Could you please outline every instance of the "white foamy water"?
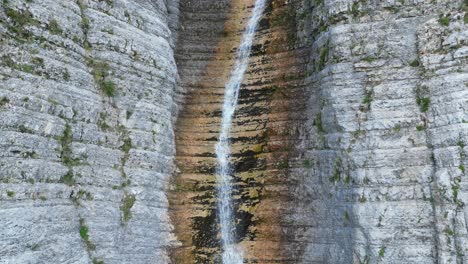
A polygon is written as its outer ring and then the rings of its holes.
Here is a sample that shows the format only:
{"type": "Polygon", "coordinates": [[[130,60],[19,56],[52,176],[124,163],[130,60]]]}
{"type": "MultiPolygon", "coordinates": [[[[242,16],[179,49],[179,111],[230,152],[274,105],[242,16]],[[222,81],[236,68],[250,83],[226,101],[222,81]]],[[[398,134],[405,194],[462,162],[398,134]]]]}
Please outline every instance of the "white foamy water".
{"type": "Polygon", "coordinates": [[[256,0],[254,9],[243,34],[242,40],[238,49],[235,63],[228,81],[225,86],[224,101],[222,111],[221,131],[215,149],[217,160],[217,202],[218,218],[221,230],[221,240],[223,249],[222,260],[223,264],[243,264],[243,251],[235,244],[236,240],[235,223],[232,206],[232,188],[231,179],[234,172],[229,162],[230,154],[229,136],[234,112],[238,101],[239,90],[247,68],[251,51],[253,41],[258,24],[264,10],[266,0],[256,0]]]}

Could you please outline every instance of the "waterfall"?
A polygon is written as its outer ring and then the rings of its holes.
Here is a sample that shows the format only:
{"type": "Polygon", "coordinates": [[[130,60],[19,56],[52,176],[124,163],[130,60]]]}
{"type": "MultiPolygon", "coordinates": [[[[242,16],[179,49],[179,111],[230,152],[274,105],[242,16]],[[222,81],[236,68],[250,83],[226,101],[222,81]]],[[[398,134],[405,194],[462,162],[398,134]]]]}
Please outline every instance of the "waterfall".
{"type": "Polygon", "coordinates": [[[233,115],[237,104],[240,87],[246,70],[248,65],[252,44],[258,24],[264,10],[266,0],[256,0],[252,14],[249,20],[236,55],[236,60],[229,79],[225,86],[224,101],[222,110],[221,131],[215,149],[217,160],[217,169],[216,173],[217,187],[217,202],[218,218],[221,230],[222,254],[222,264],[243,264],[243,255],[242,251],[236,244],[235,220],[233,216],[232,199],[232,183],[231,179],[234,172],[229,162],[230,154],[229,137],[233,115]]]}

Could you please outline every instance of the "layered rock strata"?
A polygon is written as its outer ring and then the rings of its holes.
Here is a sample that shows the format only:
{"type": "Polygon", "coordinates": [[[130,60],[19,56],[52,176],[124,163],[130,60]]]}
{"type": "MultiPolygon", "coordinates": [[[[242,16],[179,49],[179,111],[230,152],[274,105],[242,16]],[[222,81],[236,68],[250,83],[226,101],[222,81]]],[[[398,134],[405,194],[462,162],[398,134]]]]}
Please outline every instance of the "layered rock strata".
{"type": "MultiPolygon", "coordinates": [[[[231,134],[232,152],[235,174],[234,192],[237,230],[247,263],[285,263],[290,261],[284,257],[282,245],[284,224],[283,217],[290,208],[287,204],[291,196],[287,188],[288,156],[293,145],[290,141],[297,115],[295,111],[301,109],[300,92],[294,84],[300,71],[300,62],[291,56],[297,51],[286,52],[290,47],[286,30],[295,30],[289,20],[283,22],[289,15],[284,2],[270,3],[260,24],[247,72],[242,87],[231,134]],[[271,23],[277,23],[272,30],[271,23]]],[[[176,159],[180,173],[175,177],[171,198],[173,211],[172,217],[183,246],[174,252],[174,258],[183,263],[219,263],[219,231],[216,213],[215,173],[216,162],[214,147],[219,134],[221,111],[225,85],[230,73],[242,32],[249,17],[254,1],[232,1],[213,4],[213,1],[181,1],[182,20],[177,59],[182,88],[186,91],[186,101],[177,122],[176,135],[177,152],[176,159]],[[206,21],[210,21],[210,27],[206,27],[206,21]]]]}
{"type": "MultiPolygon", "coordinates": [[[[246,263],[462,263],[468,262],[467,193],[468,96],[466,2],[460,0],[380,1],[325,0],[271,0],[257,31],[254,49],[242,89],[232,131],[233,160],[235,167],[235,204],[237,228],[246,263]]],[[[222,98],[238,44],[254,0],[197,0],[165,1],[90,0],[70,1],[30,0],[2,1],[0,14],[0,263],[219,263],[220,249],[215,207],[214,146],[219,134],[222,98]]]]}
{"type": "Polygon", "coordinates": [[[173,170],[174,144],[173,122],[174,97],[177,72],[173,54],[173,36],[169,27],[177,27],[177,2],[108,0],[104,1],[54,1],[50,0],[12,1],[4,0],[0,10],[1,57],[0,74],[0,226],[0,263],[169,263],[166,247],[174,242],[167,212],[166,186],[173,170]]]}
{"type": "Polygon", "coordinates": [[[467,257],[466,194],[465,174],[467,130],[466,45],[465,4],[459,1],[326,1],[314,4],[304,4],[301,10],[304,18],[301,32],[305,39],[314,28],[319,30],[311,43],[310,75],[305,79],[308,100],[306,113],[309,119],[303,129],[301,146],[304,150],[302,168],[294,168],[292,174],[300,178],[295,194],[300,202],[293,221],[300,226],[295,233],[304,246],[300,255],[300,263],[464,263],[467,257]]]}

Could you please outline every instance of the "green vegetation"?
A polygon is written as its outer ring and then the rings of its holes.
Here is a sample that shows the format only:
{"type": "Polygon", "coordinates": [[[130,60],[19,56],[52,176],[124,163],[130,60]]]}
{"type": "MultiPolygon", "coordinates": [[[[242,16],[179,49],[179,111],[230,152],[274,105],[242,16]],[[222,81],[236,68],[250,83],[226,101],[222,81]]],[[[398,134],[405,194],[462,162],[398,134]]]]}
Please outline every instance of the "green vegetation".
{"type": "Polygon", "coordinates": [[[430,98],[420,97],[417,98],[417,103],[420,107],[420,111],[423,112],[423,113],[428,111],[430,103],[430,98]]]}
{"type": "Polygon", "coordinates": [[[127,137],[123,139],[123,145],[121,146],[121,150],[126,153],[129,153],[129,151],[132,147],[132,142],[130,138],[128,137],[127,137]]]}
{"type": "Polygon", "coordinates": [[[450,20],[449,16],[446,16],[442,15],[438,18],[440,19],[438,20],[441,25],[445,26],[449,26],[450,22],[450,20]]]}
{"type": "Polygon", "coordinates": [[[105,264],[105,262],[101,260],[99,260],[95,258],[94,258],[92,262],[94,264],[105,264]]]}
{"type": "Polygon", "coordinates": [[[79,232],[80,236],[85,243],[88,249],[91,250],[95,250],[95,245],[89,240],[89,236],[88,232],[89,230],[87,226],[85,225],[84,220],[85,219],[80,219],[79,221],[80,227],[79,232]]]}
{"type": "Polygon", "coordinates": [[[106,95],[110,97],[115,95],[115,83],[110,80],[108,80],[110,70],[109,65],[105,62],[95,62],[91,60],[90,59],[90,64],[93,70],[92,71],[94,79],[104,93],[106,95]]]}
{"type": "Polygon", "coordinates": [[[112,5],[114,0],[99,0],[99,2],[104,2],[109,5],[112,5]]]}
{"type": "Polygon", "coordinates": [[[126,118],[128,119],[133,115],[133,111],[129,110],[126,110],[126,118]]]}
{"type": "Polygon", "coordinates": [[[450,236],[454,236],[455,234],[455,232],[451,229],[448,227],[446,227],[443,231],[446,235],[450,236]]]}
{"type": "Polygon", "coordinates": [[[341,172],[342,162],[340,157],[336,158],[333,169],[333,173],[331,177],[329,178],[330,182],[339,182],[341,180],[341,176],[342,170],[341,172]]]}
{"type": "Polygon", "coordinates": [[[379,251],[379,253],[378,251],[379,257],[384,257],[385,253],[385,247],[382,246],[379,251]]]}
{"type": "Polygon", "coordinates": [[[44,59],[39,57],[33,57],[35,58],[31,58],[33,59],[31,60],[33,64],[37,66],[44,67],[44,59]]]}
{"type": "Polygon", "coordinates": [[[363,104],[366,105],[367,109],[370,109],[371,103],[373,99],[373,94],[374,96],[373,90],[369,90],[368,92],[367,90],[365,96],[363,100],[363,104]]]}
{"type": "Polygon", "coordinates": [[[359,199],[360,204],[361,203],[364,203],[368,200],[367,199],[364,195],[363,193],[362,195],[359,199]]]}
{"type": "Polygon", "coordinates": [[[465,146],[465,144],[460,138],[457,142],[457,146],[459,146],[462,150],[465,146]]]}
{"type": "Polygon", "coordinates": [[[7,196],[9,197],[13,197],[15,194],[16,193],[12,191],[8,191],[7,189],[6,193],[7,191],[7,196]]]}
{"type": "Polygon", "coordinates": [[[369,63],[376,60],[377,59],[371,56],[367,56],[362,59],[363,60],[369,63]]]}
{"type": "Polygon", "coordinates": [[[60,27],[58,23],[55,19],[50,19],[48,23],[47,28],[52,34],[58,35],[62,34],[63,30],[60,27]]]}
{"type": "Polygon", "coordinates": [[[416,67],[420,66],[420,64],[419,60],[416,59],[412,61],[408,64],[412,67],[416,67]]]}
{"type": "Polygon", "coordinates": [[[122,221],[123,223],[127,223],[131,218],[132,216],[131,209],[133,206],[136,200],[136,199],[135,195],[131,194],[125,193],[123,198],[122,200],[122,204],[120,208],[123,214],[122,221]]]}
{"type": "Polygon", "coordinates": [[[65,68],[63,73],[62,76],[63,74],[63,78],[65,81],[69,81],[70,79],[70,74],[67,68],[65,68]]]}
{"type": "Polygon", "coordinates": [[[398,132],[402,131],[401,130],[401,124],[398,124],[394,126],[393,131],[398,132]]]}
{"type": "Polygon", "coordinates": [[[351,8],[351,14],[355,17],[359,16],[360,12],[359,11],[359,2],[354,2],[351,8]]]}
{"type": "Polygon", "coordinates": [[[326,62],[327,59],[329,55],[329,49],[328,42],[326,46],[321,48],[320,50],[319,59],[317,63],[317,70],[320,71],[324,69],[326,62]]]}
{"type": "Polygon", "coordinates": [[[457,184],[453,184],[451,188],[452,190],[453,198],[454,202],[457,202],[459,189],[461,187],[457,184]]]}
{"type": "Polygon", "coordinates": [[[65,165],[70,166],[74,163],[71,157],[72,152],[71,147],[72,139],[72,135],[71,126],[67,123],[65,126],[62,137],[60,137],[61,146],[62,148],[61,153],[61,157],[62,161],[65,165]]]}
{"type": "Polygon", "coordinates": [[[313,125],[315,125],[316,126],[318,131],[321,133],[325,132],[324,131],[323,125],[322,123],[321,112],[318,112],[315,118],[314,117],[313,125]]]}
{"type": "Polygon", "coordinates": [[[461,173],[465,173],[465,168],[463,164],[462,163],[459,167],[459,169],[463,172],[461,173]]]}
{"type": "Polygon", "coordinates": [[[9,27],[9,30],[16,34],[18,37],[28,39],[32,36],[30,32],[24,28],[28,25],[32,25],[39,26],[40,22],[34,19],[33,15],[32,14],[29,10],[18,10],[12,9],[7,7],[6,9],[5,7],[5,13],[12,23],[12,26],[9,27]]]}
{"type": "Polygon", "coordinates": [[[3,55],[1,59],[1,64],[16,70],[22,71],[28,73],[38,73],[36,70],[35,72],[36,66],[42,66],[44,65],[39,65],[40,60],[36,60],[41,58],[33,58],[33,63],[35,64],[21,64],[17,63],[11,58],[6,55],[3,55]]]}
{"type": "Polygon", "coordinates": [[[30,247],[32,251],[37,251],[39,249],[40,245],[38,244],[34,244],[30,247]]]}
{"type": "Polygon", "coordinates": [[[65,184],[69,186],[71,186],[75,184],[74,176],[72,171],[70,169],[65,175],[61,177],[60,182],[65,184]]]}
{"type": "Polygon", "coordinates": [[[346,210],[344,213],[344,218],[346,221],[350,221],[350,217],[348,212],[346,210]]]}
{"type": "Polygon", "coordinates": [[[422,131],[426,129],[426,126],[424,125],[417,125],[416,127],[417,131],[422,131]]]}
{"type": "Polygon", "coordinates": [[[304,160],[303,162],[303,166],[306,168],[311,168],[312,164],[311,164],[310,160],[304,160]]]}
{"type": "Polygon", "coordinates": [[[0,107],[1,107],[9,103],[11,101],[6,97],[4,96],[0,98],[0,107]]]}

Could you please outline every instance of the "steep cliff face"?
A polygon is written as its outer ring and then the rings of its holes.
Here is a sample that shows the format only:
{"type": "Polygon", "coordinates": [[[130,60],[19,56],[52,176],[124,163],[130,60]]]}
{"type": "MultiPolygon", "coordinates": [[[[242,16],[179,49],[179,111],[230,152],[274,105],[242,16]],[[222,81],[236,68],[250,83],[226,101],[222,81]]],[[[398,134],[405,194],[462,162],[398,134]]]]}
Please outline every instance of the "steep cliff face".
{"type": "Polygon", "coordinates": [[[144,263],[170,262],[164,249],[174,241],[167,213],[166,185],[173,171],[174,135],[172,126],[175,88],[177,72],[173,54],[173,37],[169,27],[176,27],[177,2],[151,1],[55,1],[51,0],[17,1],[4,0],[0,10],[1,53],[0,80],[0,154],[0,263],[7,263],[144,263]]]}
{"type": "Polygon", "coordinates": [[[301,263],[462,263],[467,261],[466,191],[466,162],[467,120],[466,29],[462,1],[325,1],[314,5],[304,4],[301,10],[305,17],[299,31],[306,39],[314,28],[319,30],[310,44],[312,57],[308,67],[310,74],[305,80],[307,100],[307,121],[302,131],[303,167],[294,169],[293,174],[300,179],[295,193],[298,201],[295,223],[301,228],[298,238],[305,243],[301,263]]]}
{"type": "MultiPolygon", "coordinates": [[[[255,1],[229,0],[93,0],[63,1],[41,0],[2,0],[0,16],[0,263],[219,263],[219,240],[215,206],[214,147],[219,131],[223,95],[241,35],[255,1]]],[[[266,9],[255,38],[254,49],[242,87],[232,132],[233,161],[236,169],[234,194],[237,228],[246,263],[468,263],[468,189],[467,172],[468,116],[466,3],[461,0],[379,1],[325,0],[271,0],[266,9]]]]}
{"type": "MultiPolygon", "coordinates": [[[[437,263],[455,263],[466,261],[467,237],[465,200],[466,132],[466,30],[463,1],[381,2],[359,1],[272,1],[257,36],[258,49],[252,56],[249,71],[256,74],[246,76],[243,88],[248,103],[240,105],[236,130],[233,134],[233,143],[237,151],[236,162],[251,165],[238,167],[238,221],[247,231],[241,239],[248,261],[264,263],[276,262],[329,263],[437,263]],[[287,124],[275,122],[283,109],[283,120],[290,118],[293,122],[287,124]],[[246,167],[252,181],[243,182],[242,173],[246,167]]],[[[185,85],[189,99],[175,134],[180,135],[177,153],[181,171],[176,184],[176,200],[184,220],[178,225],[183,235],[184,250],[200,257],[199,262],[215,260],[217,249],[213,185],[213,146],[217,131],[222,90],[238,38],[240,29],[234,29],[229,21],[245,17],[253,3],[240,8],[236,1],[231,1],[223,32],[219,27],[214,43],[206,43],[213,31],[205,27],[205,21],[194,15],[187,24],[200,29],[185,37],[190,44],[181,52],[188,57],[179,59],[180,79],[194,81],[185,85]],[[197,67],[197,79],[183,73],[197,67]],[[205,50],[196,57],[190,57],[201,45],[205,50]],[[206,243],[197,244],[197,238],[206,243]]],[[[192,13],[204,12],[219,15],[218,10],[190,2],[192,13]]]]}
{"type": "MultiPolygon", "coordinates": [[[[290,224],[284,218],[290,210],[291,194],[288,189],[289,181],[287,176],[290,152],[293,145],[291,141],[298,110],[302,109],[304,100],[298,99],[301,95],[296,84],[301,60],[296,58],[299,52],[293,50],[289,37],[295,37],[294,20],[288,20],[293,7],[287,6],[283,0],[269,3],[259,27],[248,69],[241,88],[239,103],[234,119],[232,133],[232,154],[235,171],[234,194],[236,219],[239,242],[243,248],[245,260],[249,263],[285,263],[293,261],[285,252],[284,241],[288,236],[283,233],[290,224]]],[[[216,158],[214,152],[220,126],[221,109],[225,85],[230,73],[242,32],[249,17],[255,1],[181,1],[181,27],[177,60],[182,86],[187,98],[176,126],[177,163],[180,173],[175,176],[171,197],[173,211],[172,216],[182,247],[174,252],[174,259],[183,263],[219,263],[219,228],[217,223],[215,179],[216,158]]]]}

